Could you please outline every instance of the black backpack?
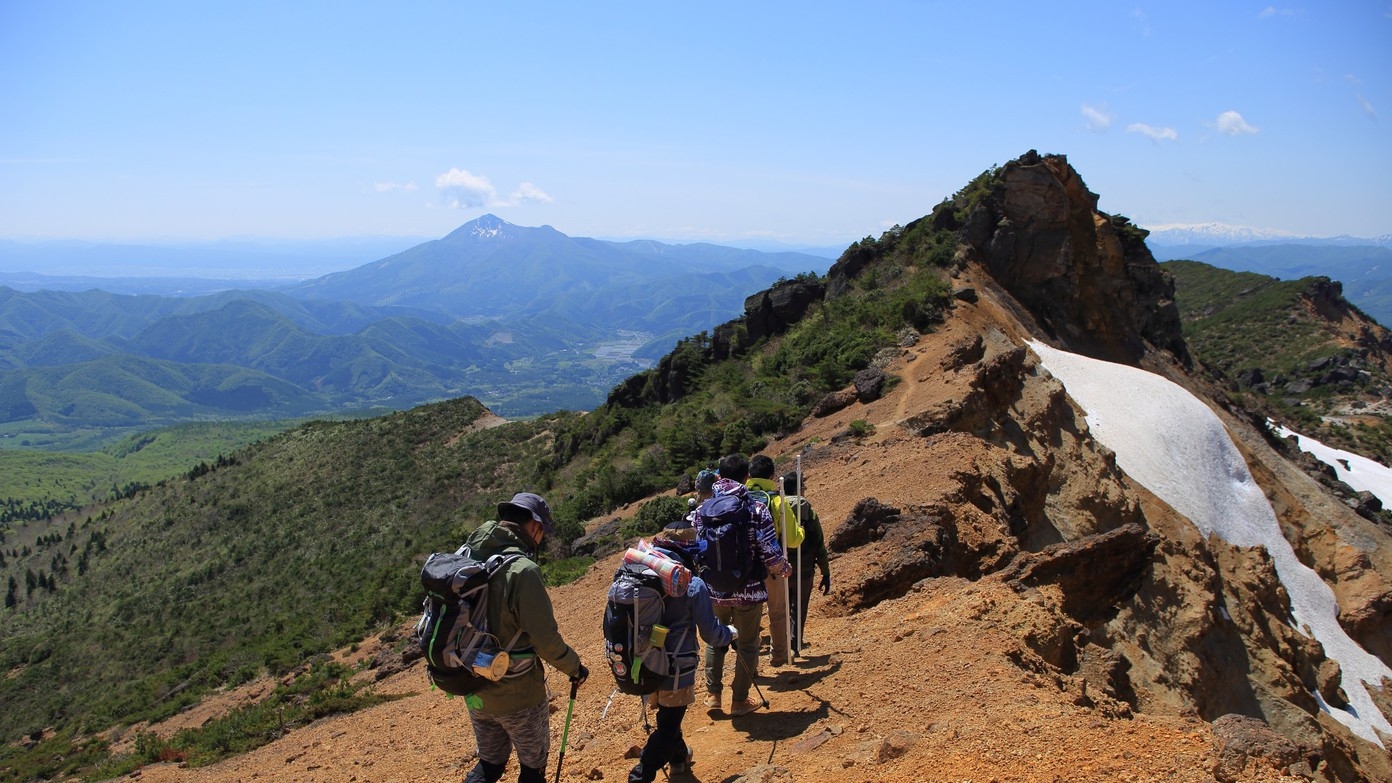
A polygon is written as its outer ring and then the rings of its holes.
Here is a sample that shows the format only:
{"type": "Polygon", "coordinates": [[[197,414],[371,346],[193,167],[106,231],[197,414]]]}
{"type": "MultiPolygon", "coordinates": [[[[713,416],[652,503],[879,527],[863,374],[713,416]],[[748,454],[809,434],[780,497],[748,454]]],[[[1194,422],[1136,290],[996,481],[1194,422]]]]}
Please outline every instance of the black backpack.
{"type": "Polygon", "coordinates": [[[657,573],[639,563],[627,563],[617,570],[608,592],[603,624],[607,660],[618,689],[627,694],[642,695],[658,691],[678,673],[668,649],[680,649],[682,639],[667,639],[661,624],[666,606],[666,598],[661,578],[657,573]],[[658,626],[660,640],[654,640],[653,626],[658,626]]]}
{"type": "Polygon", "coordinates": [[[503,676],[518,676],[525,668],[507,666],[508,655],[497,661],[498,653],[511,650],[521,631],[505,646],[489,631],[487,612],[491,576],[522,555],[495,555],[484,561],[475,560],[467,545],[454,553],[436,553],[429,556],[421,572],[421,581],[426,593],[423,613],[414,633],[426,660],[429,678],[435,686],[451,695],[469,695],[503,676]]]}
{"type": "Polygon", "coordinates": [[[704,501],[696,511],[700,518],[699,536],[703,546],[700,557],[703,568],[700,575],[712,590],[724,594],[731,594],[743,589],[750,580],[763,580],[768,574],[762,558],[753,552],[753,514],[750,500],[738,495],[715,495],[704,501]]]}

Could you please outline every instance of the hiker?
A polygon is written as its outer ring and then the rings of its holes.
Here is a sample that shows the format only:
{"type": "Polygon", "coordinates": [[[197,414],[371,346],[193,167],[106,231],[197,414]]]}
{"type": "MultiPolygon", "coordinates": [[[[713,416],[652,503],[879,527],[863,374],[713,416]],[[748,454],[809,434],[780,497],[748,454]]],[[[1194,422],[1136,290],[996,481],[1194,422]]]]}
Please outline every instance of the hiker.
{"type": "MultiPolygon", "coordinates": [[[[656,728],[650,735],[636,765],[629,774],[628,783],[652,783],[663,766],[669,766],[668,775],[672,776],[689,771],[693,756],[683,738],[682,724],[687,707],[695,701],[695,672],[699,657],[698,634],[709,646],[726,647],[737,638],[736,628],[717,622],[708,587],[699,577],[692,575],[686,595],[666,597],[662,622],[667,629],[668,652],[675,664],[675,672],[656,691],[643,697],[646,705],[655,708],[656,728]]],[[[654,537],[651,545],[658,553],[679,562],[695,574],[698,548],[694,526],[686,519],[670,524],[654,537]]]]}
{"type": "Polygon", "coordinates": [[[484,559],[496,554],[521,554],[498,573],[489,594],[488,621],[492,633],[500,640],[515,640],[508,651],[513,661],[505,678],[489,684],[465,699],[477,744],[478,763],[466,777],[463,783],[495,783],[501,778],[512,750],[516,749],[520,767],[518,783],[543,783],[550,744],[549,703],[543,667],[535,660],[539,658],[566,674],[575,686],[585,681],[589,673],[577,654],[560,635],[540,569],[535,560],[544,536],[556,532],[547,502],[537,494],[522,492],[497,506],[498,521],[487,521],[468,536],[466,543],[477,558],[484,559]]]}
{"type": "MultiPolygon", "coordinates": [[[[702,554],[705,567],[702,576],[710,589],[717,620],[736,629],[736,665],[731,687],[732,702],[728,714],[733,717],[748,714],[763,705],[748,698],[757,673],[763,603],[768,599],[763,577],[768,573],[787,575],[792,571],[778,544],[771,516],[764,504],[750,500],[744,483],[748,477],[748,460],[741,455],[732,453],[719,461],[719,477],[712,486],[713,497],[697,509],[695,520],[698,541],[708,544],[702,554]],[[722,496],[733,496],[744,503],[748,511],[742,523],[750,563],[763,566],[747,576],[741,576],[739,584],[728,590],[719,587],[713,582],[719,574],[712,573],[710,529],[715,528],[704,512],[712,504],[719,503],[722,496]]],[[[714,712],[721,709],[723,671],[727,647],[708,644],[705,655],[705,706],[714,712]]]]}
{"type": "MultiPolygon", "coordinates": [[[[765,501],[773,521],[779,545],[785,556],[801,543],[804,535],[779,495],[779,488],[773,479],[775,470],[774,460],[765,455],[756,455],[749,462],[749,477],[745,484],[757,498],[765,501]]],[[[789,578],[770,573],[765,579],[771,648],[771,666],[776,667],[787,665],[789,661],[791,624],[789,616],[790,588],[789,578]]]]}
{"type": "Polygon", "coordinates": [[[685,518],[694,524],[695,509],[703,502],[713,496],[713,484],[719,478],[716,470],[704,469],[698,472],[695,482],[696,490],[695,496],[689,499],[691,511],[685,518]]]}
{"type": "Polygon", "coordinates": [[[798,471],[786,473],[783,479],[783,487],[788,509],[796,519],[800,519],[805,536],[799,547],[789,549],[789,559],[793,567],[793,574],[789,582],[794,582],[793,637],[799,648],[806,646],[805,631],[808,607],[813,588],[813,578],[816,570],[820,568],[821,576],[819,586],[823,595],[830,595],[831,581],[828,555],[824,540],[824,534],[819,518],[806,497],[802,495],[798,471]]]}

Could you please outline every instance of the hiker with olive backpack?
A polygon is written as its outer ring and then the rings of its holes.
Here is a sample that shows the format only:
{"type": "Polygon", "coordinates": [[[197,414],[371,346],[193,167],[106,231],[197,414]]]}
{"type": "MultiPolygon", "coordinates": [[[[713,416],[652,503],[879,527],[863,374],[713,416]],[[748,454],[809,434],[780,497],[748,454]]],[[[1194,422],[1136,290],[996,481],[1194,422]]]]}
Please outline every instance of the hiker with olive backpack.
{"type": "Polygon", "coordinates": [[[823,529],[818,515],[802,492],[802,478],[799,459],[799,470],[787,473],[782,479],[785,503],[804,529],[805,537],[797,547],[789,549],[788,557],[794,569],[796,585],[790,609],[795,654],[801,655],[800,650],[807,645],[805,633],[809,605],[814,585],[825,595],[829,595],[832,588],[828,553],[825,543],[823,529]],[[821,575],[820,581],[814,581],[818,568],[821,575]]]}
{"type": "Polygon", "coordinates": [[[465,778],[463,783],[495,783],[502,777],[509,757],[515,748],[520,766],[518,783],[546,783],[544,774],[550,747],[549,703],[542,661],[548,662],[570,678],[573,692],[589,675],[578,655],[562,638],[536,557],[544,536],[555,531],[549,506],[541,496],[523,491],[497,506],[498,521],[485,522],[466,538],[466,548],[481,562],[500,555],[508,562],[491,577],[487,601],[487,619],[490,630],[509,657],[506,675],[486,684],[464,697],[477,744],[478,763],[465,778]]]}

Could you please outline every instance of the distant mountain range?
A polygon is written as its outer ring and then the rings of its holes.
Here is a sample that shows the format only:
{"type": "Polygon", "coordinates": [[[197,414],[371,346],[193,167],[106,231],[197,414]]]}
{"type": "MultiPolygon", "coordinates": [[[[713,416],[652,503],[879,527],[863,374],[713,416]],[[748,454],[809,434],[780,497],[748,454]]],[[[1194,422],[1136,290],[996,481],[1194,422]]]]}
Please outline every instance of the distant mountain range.
{"type": "Polygon", "coordinates": [[[569,237],[549,227],[522,228],[487,214],[449,234],[350,270],[263,290],[241,289],[204,291],[192,296],[0,288],[0,432],[32,428],[149,426],[194,418],[280,417],[378,407],[399,408],[460,394],[476,395],[504,416],[596,407],[614,384],[670,349],[677,339],[709,329],[742,313],[745,298],[782,277],[825,270],[827,259],[801,253],[769,253],[702,244],[672,245],[649,241],[617,242],[569,237]]]}
{"type": "Polygon", "coordinates": [[[1147,242],[1154,253],[1157,247],[1175,247],[1198,246],[1205,248],[1236,245],[1261,244],[1341,245],[1363,245],[1392,247],[1392,233],[1370,238],[1363,238],[1347,236],[1326,237],[1304,236],[1282,231],[1224,224],[1215,222],[1200,224],[1168,224],[1156,226],[1142,226],[1149,231],[1147,242]]]}

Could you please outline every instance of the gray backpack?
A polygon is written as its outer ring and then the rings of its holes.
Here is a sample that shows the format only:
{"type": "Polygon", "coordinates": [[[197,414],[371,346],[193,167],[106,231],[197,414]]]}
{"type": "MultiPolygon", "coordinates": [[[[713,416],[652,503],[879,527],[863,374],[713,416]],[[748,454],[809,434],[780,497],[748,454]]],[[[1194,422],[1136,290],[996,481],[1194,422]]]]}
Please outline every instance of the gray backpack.
{"type": "Polygon", "coordinates": [[[517,676],[524,669],[508,665],[508,655],[498,655],[510,652],[521,631],[504,645],[489,631],[487,614],[489,590],[492,576],[521,555],[495,555],[482,562],[476,559],[465,545],[454,553],[436,553],[429,556],[422,570],[421,580],[426,592],[423,613],[416,627],[415,635],[427,662],[427,672],[434,686],[452,695],[468,695],[505,676],[517,676]]]}

